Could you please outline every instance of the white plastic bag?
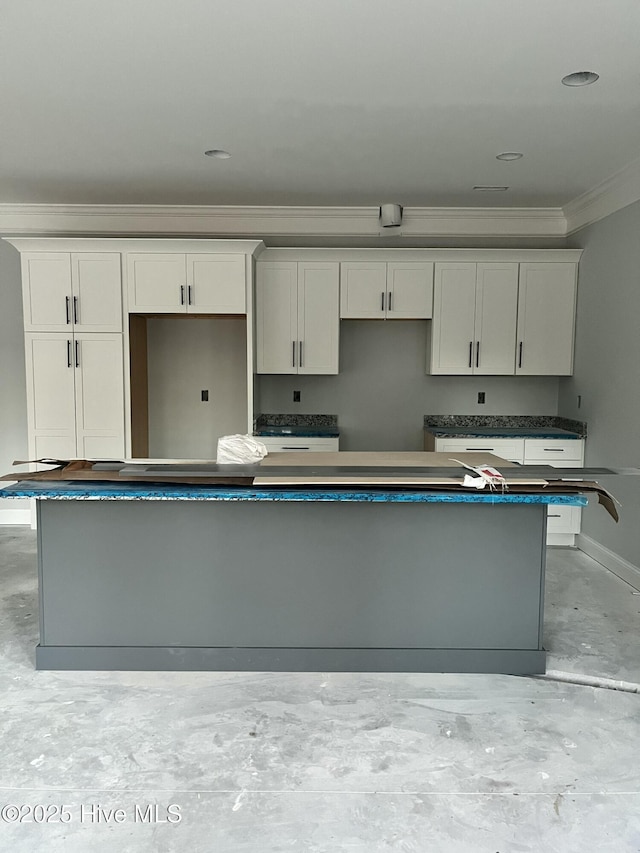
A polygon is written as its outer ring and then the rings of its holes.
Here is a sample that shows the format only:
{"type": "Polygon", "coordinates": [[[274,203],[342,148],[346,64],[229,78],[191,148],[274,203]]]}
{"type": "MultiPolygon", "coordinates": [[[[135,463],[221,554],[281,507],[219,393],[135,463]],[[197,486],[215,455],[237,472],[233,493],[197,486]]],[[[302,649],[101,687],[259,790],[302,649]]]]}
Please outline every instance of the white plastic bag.
{"type": "Polygon", "coordinates": [[[258,441],[253,437],[249,435],[236,434],[221,437],[218,441],[217,450],[217,464],[248,464],[260,462],[267,454],[267,449],[264,444],[258,441]]]}

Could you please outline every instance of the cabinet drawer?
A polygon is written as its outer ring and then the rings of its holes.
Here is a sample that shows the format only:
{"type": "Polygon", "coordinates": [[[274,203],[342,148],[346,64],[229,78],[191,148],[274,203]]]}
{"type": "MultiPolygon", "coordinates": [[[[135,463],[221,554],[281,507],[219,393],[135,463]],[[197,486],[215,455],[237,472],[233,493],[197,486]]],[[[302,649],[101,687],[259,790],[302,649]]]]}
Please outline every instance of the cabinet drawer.
{"type": "Polygon", "coordinates": [[[524,458],[525,464],[539,463],[564,465],[567,461],[582,462],[583,456],[583,441],[576,439],[524,439],[524,458]]]}
{"type": "Polygon", "coordinates": [[[436,439],[436,452],[454,453],[467,452],[479,452],[484,451],[514,462],[522,463],[524,455],[524,439],[497,440],[478,438],[466,438],[464,439],[436,439]]]}
{"type": "Polygon", "coordinates": [[[576,534],[580,532],[581,518],[581,508],[572,506],[554,505],[553,504],[548,506],[547,517],[547,530],[548,534],[576,534]]]}
{"type": "Polygon", "coordinates": [[[255,436],[256,439],[265,445],[269,453],[277,452],[306,451],[320,452],[324,451],[335,452],[339,451],[339,438],[291,437],[267,437],[255,436]]]}

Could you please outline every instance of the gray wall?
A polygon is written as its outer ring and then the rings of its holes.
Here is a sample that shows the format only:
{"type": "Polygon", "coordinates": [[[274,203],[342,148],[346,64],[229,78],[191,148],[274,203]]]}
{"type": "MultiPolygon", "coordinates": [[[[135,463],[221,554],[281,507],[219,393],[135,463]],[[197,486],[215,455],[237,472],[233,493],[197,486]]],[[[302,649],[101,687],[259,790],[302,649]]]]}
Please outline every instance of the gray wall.
{"type": "MultiPolygon", "coordinates": [[[[24,353],[21,285],[20,280],[20,257],[18,251],[0,239],[0,474],[10,473],[14,459],[27,459],[27,433],[24,353]]],[[[0,500],[0,524],[7,512],[28,508],[28,501],[0,500]]]]}
{"type": "Polygon", "coordinates": [[[247,374],[246,319],[239,318],[191,319],[149,319],[147,323],[148,341],[149,419],[149,457],[215,459],[218,439],[225,434],[245,433],[247,429],[247,374]],[[209,391],[209,401],[201,401],[201,390],[209,391]]]}
{"type": "MultiPolygon", "coordinates": [[[[560,381],[559,406],[561,414],[585,420],[588,425],[586,464],[620,467],[640,467],[640,201],[615,213],[575,234],[570,241],[573,247],[584,248],[579,273],[575,367],[574,376],[560,381]],[[583,398],[581,408],[576,407],[578,394],[583,398]]],[[[583,512],[583,532],[636,566],[640,566],[640,477],[597,478],[621,501],[621,522],[617,525],[595,504],[583,512]]]]}
{"type": "Polygon", "coordinates": [[[259,376],[258,410],[267,413],[329,413],[338,415],[341,435],[340,446],[342,450],[421,450],[423,446],[422,426],[424,414],[557,414],[558,379],[553,377],[471,377],[426,375],[426,357],[427,321],[379,321],[347,320],[340,323],[340,373],[335,376],[259,376]],[[301,403],[292,403],[294,390],[301,390],[301,403]],[[486,393],[486,404],[477,403],[478,390],[486,393]]]}

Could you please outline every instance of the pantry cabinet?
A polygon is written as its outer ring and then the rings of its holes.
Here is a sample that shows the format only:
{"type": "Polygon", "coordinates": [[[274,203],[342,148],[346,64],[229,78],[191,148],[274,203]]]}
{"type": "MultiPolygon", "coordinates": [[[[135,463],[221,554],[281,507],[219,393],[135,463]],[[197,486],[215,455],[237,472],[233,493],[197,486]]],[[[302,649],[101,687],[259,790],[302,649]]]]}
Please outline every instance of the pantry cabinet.
{"type": "Polygon", "coordinates": [[[330,262],[291,262],[258,262],[256,272],[256,356],[258,373],[285,374],[337,374],[339,367],[339,264],[330,262]]]}
{"type": "Polygon", "coordinates": [[[30,453],[32,457],[121,459],[125,456],[124,413],[124,389],[122,335],[78,332],[72,335],[53,333],[34,332],[25,334],[27,395],[30,453]]]}
{"type": "Polygon", "coordinates": [[[122,332],[122,296],[120,255],[116,253],[27,252],[22,254],[24,331],[71,332],[122,332]]]}
{"type": "Polygon", "coordinates": [[[246,281],[245,258],[244,254],[210,253],[127,253],[126,262],[128,310],[133,313],[246,314],[246,281]]]}
{"type": "Polygon", "coordinates": [[[345,319],[429,319],[432,315],[433,289],[433,262],[344,262],[340,264],[341,290],[340,318],[345,319]]]}

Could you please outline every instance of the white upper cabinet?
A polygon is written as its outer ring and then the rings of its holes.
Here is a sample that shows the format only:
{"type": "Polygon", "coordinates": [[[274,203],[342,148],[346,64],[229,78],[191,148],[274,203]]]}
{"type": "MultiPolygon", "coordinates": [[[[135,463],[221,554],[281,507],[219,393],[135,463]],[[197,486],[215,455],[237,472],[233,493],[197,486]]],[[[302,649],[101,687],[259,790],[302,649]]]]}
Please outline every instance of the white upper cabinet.
{"type": "Polygon", "coordinates": [[[521,263],[520,268],[520,277],[518,311],[516,375],[571,375],[573,371],[573,360],[577,279],[577,265],[572,263],[521,263]]]}
{"type": "Polygon", "coordinates": [[[128,253],[126,257],[128,292],[128,311],[132,313],[246,314],[246,287],[245,256],[241,254],[212,253],[192,254],[169,253],[165,254],[147,253],[128,253]]]}
{"type": "Polygon", "coordinates": [[[257,262],[256,269],[256,348],[258,373],[291,374],[337,374],[339,365],[339,264],[332,262],[257,262]]]}
{"type": "Polygon", "coordinates": [[[33,332],[25,334],[26,354],[27,402],[30,454],[35,458],[50,457],[63,459],[76,458],[123,459],[125,450],[124,425],[124,387],[122,334],[79,333],[67,336],[56,333],[33,332]]]}
{"type": "Polygon", "coordinates": [[[432,315],[433,287],[433,262],[343,262],[340,266],[341,285],[340,314],[341,319],[429,319],[432,315]]]}
{"type": "Polygon", "coordinates": [[[436,263],[434,291],[434,311],[428,369],[431,374],[520,375],[568,375],[572,374],[575,318],[577,266],[574,262],[461,263],[436,263]]]}
{"type": "Polygon", "coordinates": [[[120,254],[116,253],[76,253],[31,252],[22,254],[24,326],[26,331],[71,332],[122,332],[122,296],[120,254]]]}
{"type": "Polygon", "coordinates": [[[435,264],[434,305],[429,372],[435,374],[513,375],[515,360],[515,340],[518,288],[518,263],[481,263],[453,262],[435,264]]]}

